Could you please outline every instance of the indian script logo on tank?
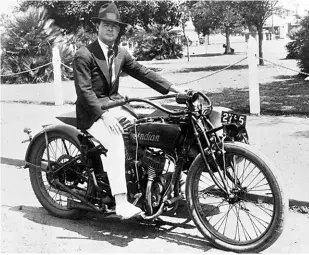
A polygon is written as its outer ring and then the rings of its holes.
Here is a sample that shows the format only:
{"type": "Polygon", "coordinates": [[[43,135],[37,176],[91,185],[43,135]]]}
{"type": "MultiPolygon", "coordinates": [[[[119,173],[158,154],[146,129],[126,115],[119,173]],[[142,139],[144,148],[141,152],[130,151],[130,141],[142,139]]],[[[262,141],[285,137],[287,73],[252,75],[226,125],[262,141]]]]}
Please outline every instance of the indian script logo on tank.
{"type": "MultiPolygon", "coordinates": [[[[148,141],[155,142],[159,142],[160,138],[160,135],[153,134],[152,132],[145,133],[141,133],[139,131],[137,134],[137,139],[141,141],[148,141]]],[[[135,141],[136,139],[136,134],[134,133],[132,133],[131,136],[135,141]]]]}

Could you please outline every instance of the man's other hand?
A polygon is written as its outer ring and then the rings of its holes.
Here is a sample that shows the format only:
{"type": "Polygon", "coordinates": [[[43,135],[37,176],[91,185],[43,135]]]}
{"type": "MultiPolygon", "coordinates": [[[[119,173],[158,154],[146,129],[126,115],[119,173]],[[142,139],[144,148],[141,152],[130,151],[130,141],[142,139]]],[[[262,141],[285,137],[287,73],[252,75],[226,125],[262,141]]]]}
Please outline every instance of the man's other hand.
{"type": "Polygon", "coordinates": [[[102,118],[104,122],[104,123],[108,129],[111,134],[115,134],[119,135],[124,133],[122,132],[124,132],[122,127],[116,118],[111,112],[107,111],[103,113],[100,118],[102,118]]]}

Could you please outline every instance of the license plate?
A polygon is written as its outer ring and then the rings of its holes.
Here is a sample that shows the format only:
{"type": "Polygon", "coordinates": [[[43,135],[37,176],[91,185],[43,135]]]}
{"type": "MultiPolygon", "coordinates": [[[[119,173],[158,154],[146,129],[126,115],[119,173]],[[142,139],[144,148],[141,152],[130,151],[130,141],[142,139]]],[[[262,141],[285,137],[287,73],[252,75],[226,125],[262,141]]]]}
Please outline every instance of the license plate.
{"type": "Polygon", "coordinates": [[[221,120],[222,124],[228,124],[233,123],[237,125],[244,126],[246,125],[246,115],[236,114],[238,113],[222,111],[221,120]]]}

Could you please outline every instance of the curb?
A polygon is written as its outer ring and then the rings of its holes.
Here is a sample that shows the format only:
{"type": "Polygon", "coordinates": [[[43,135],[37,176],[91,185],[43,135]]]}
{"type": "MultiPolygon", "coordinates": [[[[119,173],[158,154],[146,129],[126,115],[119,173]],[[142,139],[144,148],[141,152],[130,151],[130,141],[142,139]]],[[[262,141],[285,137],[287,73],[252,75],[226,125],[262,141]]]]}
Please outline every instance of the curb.
{"type": "MultiPolygon", "coordinates": [[[[8,158],[4,157],[0,157],[0,163],[3,164],[15,166],[20,167],[24,167],[25,163],[25,161],[24,160],[8,158]]],[[[309,201],[306,201],[294,199],[289,199],[289,207],[293,207],[294,206],[299,207],[306,206],[304,207],[309,207],[309,201]]]]}

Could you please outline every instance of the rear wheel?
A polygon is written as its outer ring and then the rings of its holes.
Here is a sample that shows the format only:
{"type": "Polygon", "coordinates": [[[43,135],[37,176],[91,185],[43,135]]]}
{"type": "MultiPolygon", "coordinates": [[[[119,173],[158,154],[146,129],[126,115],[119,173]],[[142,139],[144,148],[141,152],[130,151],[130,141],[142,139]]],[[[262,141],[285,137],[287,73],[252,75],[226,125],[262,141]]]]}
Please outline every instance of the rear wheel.
{"type": "MultiPolygon", "coordinates": [[[[30,166],[29,173],[32,187],[37,198],[44,208],[53,215],[58,217],[74,219],[78,218],[86,214],[86,211],[82,211],[78,209],[72,209],[68,208],[68,201],[71,200],[79,201],[70,194],[64,191],[54,183],[54,178],[51,172],[49,173],[30,166]]],[[[78,155],[80,154],[80,144],[77,138],[75,139],[63,133],[49,132],[48,135],[48,146],[50,158],[50,169],[48,166],[48,156],[44,135],[38,138],[35,143],[30,158],[30,162],[48,171],[55,171],[78,155]]],[[[82,178],[82,172],[85,170],[83,165],[80,164],[75,161],[67,166],[56,175],[56,178],[63,184],[79,194],[80,195],[85,196],[87,191],[87,180],[82,178]]]]}
{"type": "MultiPolygon", "coordinates": [[[[252,149],[252,147],[242,143],[226,143],[224,147],[226,152],[226,185],[232,194],[228,195],[217,187],[207,171],[201,156],[197,158],[193,166],[189,171],[186,187],[188,208],[192,218],[200,232],[214,245],[219,248],[236,252],[260,252],[273,244],[278,238],[283,231],[284,219],[284,214],[287,208],[287,204],[284,199],[282,190],[278,182],[278,178],[275,174],[275,168],[271,167],[263,155],[252,149]]],[[[218,177],[218,171],[214,174],[218,177]]]]}

